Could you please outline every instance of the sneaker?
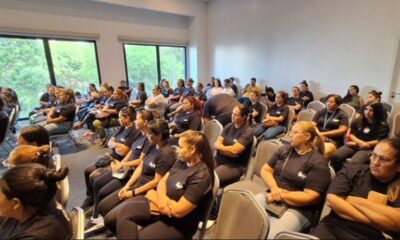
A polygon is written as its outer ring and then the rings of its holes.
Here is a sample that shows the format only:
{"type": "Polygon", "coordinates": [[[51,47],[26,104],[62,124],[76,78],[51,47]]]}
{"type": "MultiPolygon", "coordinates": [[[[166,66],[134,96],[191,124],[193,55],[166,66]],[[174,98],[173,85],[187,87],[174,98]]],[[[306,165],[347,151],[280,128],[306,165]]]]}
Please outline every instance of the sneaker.
{"type": "Polygon", "coordinates": [[[94,204],[94,202],[93,198],[88,196],[88,198],[87,196],[83,203],[80,207],[84,210],[88,209],[89,208],[94,204]]]}
{"type": "Polygon", "coordinates": [[[102,224],[104,225],[104,218],[102,216],[94,217],[93,216],[90,218],[90,222],[97,225],[102,224]]]}
{"type": "MultiPolygon", "coordinates": [[[[216,222],[216,220],[208,220],[206,224],[206,230],[210,229],[216,222]]],[[[198,225],[198,229],[201,230],[203,226],[203,222],[201,220],[198,225]]]]}
{"type": "Polygon", "coordinates": [[[104,220],[103,217],[99,217],[94,219],[91,218],[91,221],[93,220],[93,222],[87,222],[89,223],[86,225],[86,229],[84,233],[87,234],[95,232],[104,231],[106,229],[104,224],[104,220]]]}

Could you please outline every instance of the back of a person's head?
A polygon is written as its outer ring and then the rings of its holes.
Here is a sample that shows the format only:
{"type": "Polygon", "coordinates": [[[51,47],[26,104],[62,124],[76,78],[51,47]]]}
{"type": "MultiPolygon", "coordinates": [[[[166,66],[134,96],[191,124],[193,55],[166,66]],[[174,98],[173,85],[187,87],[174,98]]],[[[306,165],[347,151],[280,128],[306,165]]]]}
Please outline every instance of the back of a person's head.
{"type": "Polygon", "coordinates": [[[42,126],[38,125],[30,125],[32,126],[27,126],[21,129],[19,135],[21,137],[27,142],[31,145],[41,146],[44,145],[48,145],[50,142],[49,134],[47,130],[42,126]]]}
{"type": "Polygon", "coordinates": [[[160,136],[163,141],[169,138],[169,126],[167,121],[163,119],[155,119],[150,122],[148,127],[150,133],[155,135],[160,136]]]}
{"type": "Polygon", "coordinates": [[[30,145],[21,145],[16,147],[15,148],[10,154],[8,158],[8,163],[15,166],[18,165],[28,163],[37,163],[42,165],[48,168],[50,157],[49,158],[50,152],[50,146],[48,145],[44,145],[39,147],[30,145]]]}
{"type": "Polygon", "coordinates": [[[0,179],[0,191],[9,199],[18,199],[25,211],[32,213],[43,211],[45,211],[54,197],[58,189],[56,183],[64,179],[68,173],[68,168],[62,168],[59,170],[49,169],[39,164],[22,164],[6,171],[0,179]]]}

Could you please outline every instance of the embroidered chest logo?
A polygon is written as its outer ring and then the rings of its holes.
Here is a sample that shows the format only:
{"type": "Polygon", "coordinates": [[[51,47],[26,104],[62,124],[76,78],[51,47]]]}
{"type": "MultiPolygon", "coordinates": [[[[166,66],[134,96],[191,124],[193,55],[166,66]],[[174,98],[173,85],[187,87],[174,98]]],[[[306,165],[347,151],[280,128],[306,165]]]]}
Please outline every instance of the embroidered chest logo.
{"type": "Polygon", "coordinates": [[[298,176],[300,178],[303,180],[307,178],[307,176],[301,171],[299,171],[298,176]]]}
{"type": "Polygon", "coordinates": [[[182,189],[183,187],[183,186],[181,182],[177,182],[175,185],[177,189],[182,189]]]}
{"type": "Polygon", "coordinates": [[[151,168],[155,168],[156,166],[156,164],[152,162],[150,162],[149,165],[151,168]]]}

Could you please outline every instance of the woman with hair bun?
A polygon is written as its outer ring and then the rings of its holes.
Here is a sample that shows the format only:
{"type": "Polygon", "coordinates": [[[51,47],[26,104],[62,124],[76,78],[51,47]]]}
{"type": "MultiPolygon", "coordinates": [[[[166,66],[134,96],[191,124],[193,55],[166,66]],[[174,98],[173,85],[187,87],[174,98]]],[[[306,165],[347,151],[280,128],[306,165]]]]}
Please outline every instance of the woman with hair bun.
{"type": "Polygon", "coordinates": [[[27,163],[37,163],[42,165],[46,167],[49,167],[50,157],[49,159],[50,150],[50,146],[48,145],[44,145],[39,147],[30,145],[22,145],[18,146],[9,154],[8,159],[3,162],[3,166],[4,165],[9,168],[22,164],[27,163]]]}
{"type": "Polygon", "coordinates": [[[65,215],[62,211],[56,208],[54,204],[51,204],[57,191],[57,183],[65,178],[68,173],[68,168],[62,168],[58,171],[49,169],[39,164],[22,164],[10,169],[4,173],[0,180],[0,217],[6,218],[0,227],[0,238],[5,239],[71,239],[72,235],[72,228],[65,215]]]}

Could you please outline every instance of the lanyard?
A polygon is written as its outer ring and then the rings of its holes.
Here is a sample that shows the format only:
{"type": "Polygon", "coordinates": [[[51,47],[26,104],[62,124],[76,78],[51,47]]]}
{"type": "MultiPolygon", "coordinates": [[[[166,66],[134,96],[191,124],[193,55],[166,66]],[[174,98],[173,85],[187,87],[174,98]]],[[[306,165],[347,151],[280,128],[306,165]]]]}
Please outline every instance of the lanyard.
{"type": "Polygon", "coordinates": [[[336,110],[335,110],[332,115],[328,118],[327,119],[328,113],[328,111],[326,112],[324,120],[323,129],[325,130],[328,123],[335,114],[336,112],[336,110]]]}

